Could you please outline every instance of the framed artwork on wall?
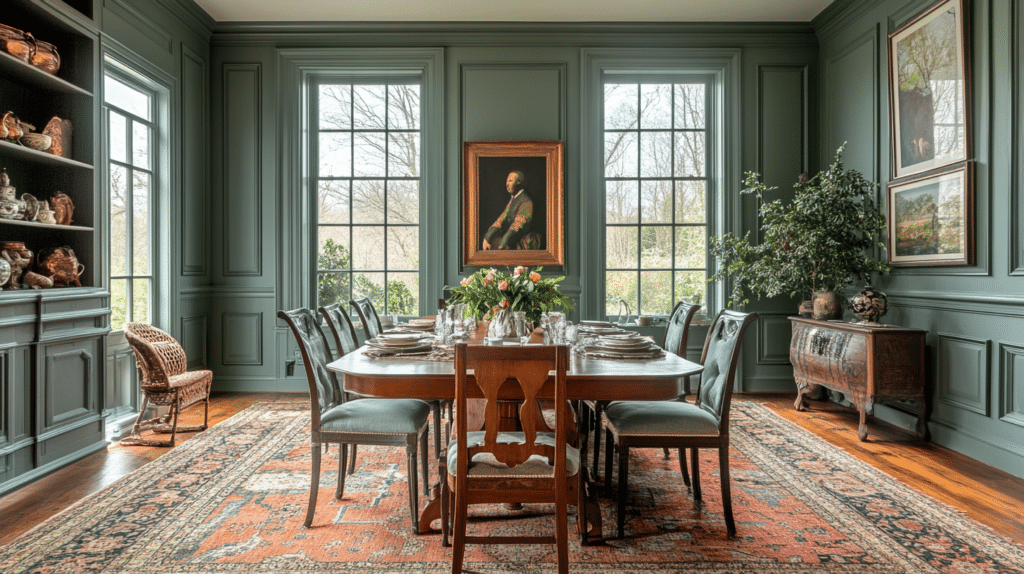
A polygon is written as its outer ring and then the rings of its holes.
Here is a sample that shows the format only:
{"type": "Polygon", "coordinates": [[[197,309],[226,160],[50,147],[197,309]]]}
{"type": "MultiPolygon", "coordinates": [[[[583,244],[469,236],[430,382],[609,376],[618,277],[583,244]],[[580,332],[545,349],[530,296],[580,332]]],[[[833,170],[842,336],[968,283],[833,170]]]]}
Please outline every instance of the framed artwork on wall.
{"type": "Polygon", "coordinates": [[[950,169],[890,183],[888,187],[888,262],[895,266],[929,266],[970,265],[974,263],[974,206],[972,162],[964,162],[950,169]]]}
{"type": "Polygon", "coordinates": [[[968,160],[972,152],[970,106],[969,45],[966,0],[942,0],[895,31],[888,38],[890,126],[893,155],[893,180],[968,160]]]}
{"type": "Polygon", "coordinates": [[[463,142],[462,240],[463,266],[507,265],[564,265],[564,204],[563,141],[534,140],[530,141],[485,141],[463,142]]]}

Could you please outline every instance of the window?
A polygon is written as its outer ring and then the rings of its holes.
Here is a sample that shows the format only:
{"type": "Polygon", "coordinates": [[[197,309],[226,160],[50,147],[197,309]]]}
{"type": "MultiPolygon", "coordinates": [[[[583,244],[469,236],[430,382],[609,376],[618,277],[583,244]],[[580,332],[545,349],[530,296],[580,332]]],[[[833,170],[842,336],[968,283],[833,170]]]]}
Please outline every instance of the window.
{"type": "Polygon", "coordinates": [[[158,92],[137,79],[109,66],[104,75],[104,117],[107,140],[107,189],[109,197],[110,245],[109,249],[111,306],[111,327],[118,330],[127,322],[152,322],[154,289],[154,245],[155,237],[154,210],[157,181],[156,174],[157,156],[156,149],[159,139],[157,111],[158,92]]]}
{"type": "Polygon", "coordinates": [[[604,116],[603,120],[606,260],[605,265],[606,314],[625,315],[624,303],[633,314],[666,315],[677,300],[695,303],[706,301],[709,174],[709,123],[706,119],[714,83],[709,78],[688,76],[666,80],[609,75],[604,80],[604,116]]]}
{"type": "Polygon", "coordinates": [[[315,186],[318,252],[317,259],[317,296],[320,306],[367,296],[379,311],[386,314],[413,315],[419,314],[421,114],[419,77],[383,80],[321,79],[311,91],[314,125],[311,144],[315,186]]]}

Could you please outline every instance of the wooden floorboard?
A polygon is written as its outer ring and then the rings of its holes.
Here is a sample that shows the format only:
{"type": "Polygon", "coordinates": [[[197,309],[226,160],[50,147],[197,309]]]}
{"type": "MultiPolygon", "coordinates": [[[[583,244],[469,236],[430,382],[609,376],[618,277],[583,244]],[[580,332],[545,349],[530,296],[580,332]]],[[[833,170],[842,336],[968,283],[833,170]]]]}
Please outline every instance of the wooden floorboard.
{"type": "MultiPolygon", "coordinates": [[[[969,516],[1020,544],[1024,544],[1024,524],[1020,517],[1020,509],[1024,507],[1024,481],[943,447],[920,441],[911,434],[886,423],[869,420],[869,440],[863,443],[857,439],[858,416],[855,410],[824,401],[810,401],[810,411],[798,412],[793,408],[794,394],[749,394],[736,394],[736,399],[762,402],[782,416],[911,487],[963,511],[969,516]]],[[[147,447],[122,447],[114,445],[0,498],[0,545],[5,544],[88,495],[98,491],[167,452],[169,448],[147,447]]],[[[280,400],[306,400],[306,393],[215,393],[211,402],[210,423],[216,424],[258,402],[280,400]]]]}

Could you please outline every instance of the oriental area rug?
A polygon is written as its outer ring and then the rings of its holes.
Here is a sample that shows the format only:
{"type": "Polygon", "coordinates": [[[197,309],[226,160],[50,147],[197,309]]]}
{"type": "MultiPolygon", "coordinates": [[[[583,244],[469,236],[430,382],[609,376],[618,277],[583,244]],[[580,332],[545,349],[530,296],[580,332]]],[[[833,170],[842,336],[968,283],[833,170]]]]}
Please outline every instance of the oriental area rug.
{"type": "MultiPolygon", "coordinates": [[[[307,403],[261,403],[210,429],[20,537],[0,551],[0,573],[26,572],[168,574],[178,573],[451,572],[451,549],[442,547],[440,534],[412,534],[408,508],[405,454],[402,448],[360,447],[356,473],[347,479],[344,499],[334,500],[337,447],[325,456],[317,511],[312,529],[302,527],[308,495],[310,460],[307,403]]],[[[1020,572],[1024,565],[1024,549],[956,511],[907,487],[755,403],[733,403],[731,469],[737,539],[726,538],[715,453],[707,452],[701,461],[704,502],[696,506],[680,478],[676,456],[666,461],[659,450],[631,450],[627,531],[624,539],[615,539],[615,501],[601,499],[606,539],[583,548],[570,533],[571,572],[617,574],[629,572],[772,573],[1020,572]]],[[[546,546],[467,546],[465,571],[488,574],[555,571],[554,548],[546,546]]],[[[471,509],[471,526],[478,532],[548,532],[553,522],[544,506],[526,505],[521,511],[489,506],[471,509]]]]}

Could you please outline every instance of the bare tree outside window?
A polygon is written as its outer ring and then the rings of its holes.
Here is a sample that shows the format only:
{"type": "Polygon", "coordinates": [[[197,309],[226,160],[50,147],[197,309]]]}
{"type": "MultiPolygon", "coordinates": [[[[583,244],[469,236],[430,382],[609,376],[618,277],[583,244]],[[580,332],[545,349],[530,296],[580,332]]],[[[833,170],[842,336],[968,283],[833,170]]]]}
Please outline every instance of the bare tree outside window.
{"type": "Polygon", "coordinates": [[[624,304],[635,314],[664,315],[670,311],[674,301],[706,302],[707,248],[707,127],[705,118],[711,83],[701,80],[684,82],[605,82],[604,100],[606,259],[606,314],[613,315],[625,313],[624,304]]]}
{"type": "Polygon", "coordinates": [[[126,78],[107,72],[104,77],[104,105],[107,131],[108,185],[110,225],[110,258],[111,327],[118,330],[127,322],[150,322],[152,318],[152,289],[154,277],[152,266],[153,238],[154,165],[157,127],[155,113],[156,94],[151,90],[126,78]]]}
{"type": "Polygon", "coordinates": [[[402,80],[365,83],[350,81],[322,81],[315,92],[316,126],[316,195],[318,234],[317,282],[319,304],[344,303],[353,298],[368,297],[383,314],[417,315],[419,307],[419,214],[421,134],[420,129],[420,84],[402,80]]]}

